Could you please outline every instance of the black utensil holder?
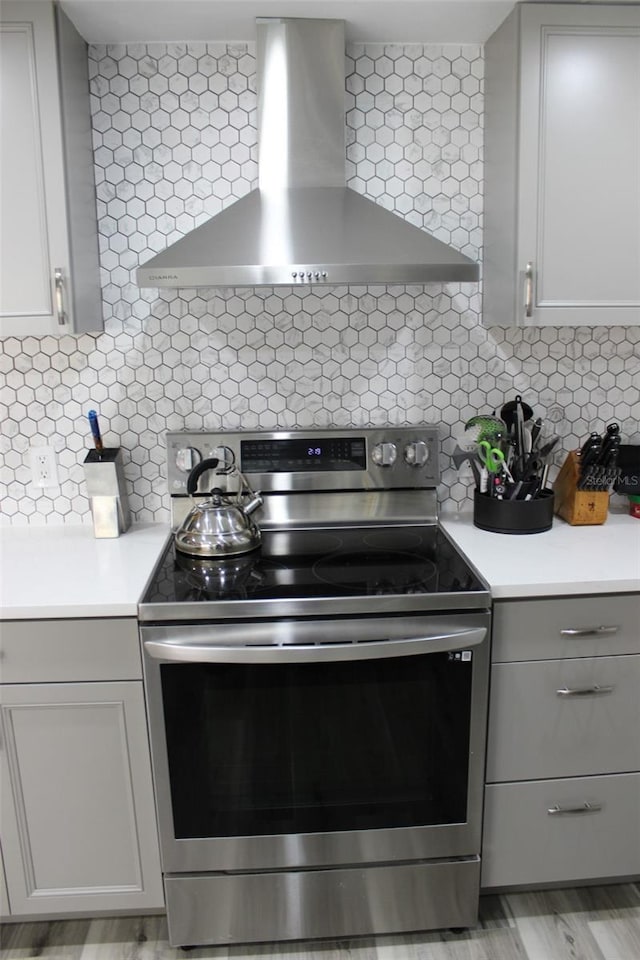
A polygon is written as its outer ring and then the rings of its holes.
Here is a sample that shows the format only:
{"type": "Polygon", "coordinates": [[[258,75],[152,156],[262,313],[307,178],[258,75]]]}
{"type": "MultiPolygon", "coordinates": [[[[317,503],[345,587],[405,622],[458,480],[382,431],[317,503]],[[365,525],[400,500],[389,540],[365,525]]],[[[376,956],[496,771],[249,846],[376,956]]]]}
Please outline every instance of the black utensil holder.
{"type": "Polygon", "coordinates": [[[554,511],[554,490],[546,489],[541,491],[534,500],[502,500],[474,490],[474,525],[481,529],[502,534],[533,534],[547,531],[552,527],[554,511]]]}

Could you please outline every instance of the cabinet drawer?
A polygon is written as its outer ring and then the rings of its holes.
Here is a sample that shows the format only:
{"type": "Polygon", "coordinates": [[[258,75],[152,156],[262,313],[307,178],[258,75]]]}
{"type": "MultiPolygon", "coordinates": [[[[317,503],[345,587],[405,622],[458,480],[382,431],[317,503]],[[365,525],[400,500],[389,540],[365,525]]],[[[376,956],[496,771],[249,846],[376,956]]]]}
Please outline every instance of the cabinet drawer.
{"type": "Polygon", "coordinates": [[[611,594],[591,597],[585,596],[555,599],[501,601],[494,603],[492,660],[496,662],[599,656],[640,653],[640,594],[611,594]]]}
{"type": "Polygon", "coordinates": [[[36,621],[6,621],[0,627],[0,676],[3,683],[36,683],[139,679],[142,675],[136,620],[131,618],[87,619],[36,621]]]}
{"type": "Polygon", "coordinates": [[[493,664],[491,671],[491,687],[487,757],[487,782],[493,782],[640,771],[640,655],[572,660],[493,664]]]}
{"type": "Polygon", "coordinates": [[[633,876],[640,872],[640,773],[615,776],[503,784],[486,787],[481,882],[483,888],[633,876]],[[548,813],[556,807],[581,810],[587,802],[592,811],[548,813]]]}

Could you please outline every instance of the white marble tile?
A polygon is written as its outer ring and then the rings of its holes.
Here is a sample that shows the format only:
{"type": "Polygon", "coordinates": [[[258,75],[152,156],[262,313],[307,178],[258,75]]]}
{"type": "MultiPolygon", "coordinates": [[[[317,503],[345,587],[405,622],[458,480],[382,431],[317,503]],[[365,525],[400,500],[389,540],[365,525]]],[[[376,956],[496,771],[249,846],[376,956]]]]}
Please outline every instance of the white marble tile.
{"type": "MultiPolygon", "coordinates": [[[[91,522],[81,462],[90,443],[86,412],[98,408],[106,443],[123,447],[130,503],[136,521],[168,522],[169,508],[162,452],[166,429],[274,429],[432,422],[443,425],[442,492],[455,504],[469,503],[470,482],[460,478],[450,459],[455,437],[471,414],[501,406],[506,397],[521,393],[560,434],[564,451],[580,446],[589,432],[616,418],[627,444],[640,441],[640,348],[638,328],[482,328],[480,288],[447,284],[295,288],[139,290],[134,269],[169,242],[246,194],[258,178],[254,44],[194,43],[184,57],[185,43],[92,45],[89,54],[105,332],[99,336],[6,338],[0,344],[0,386],[7,398],[2,430],[1,524],[20,526],[91,522]],[[27,447],[47,443],[57,451],[60,491],[54,497],[40,496],[30,483],[27,447]]],[[[483,51],[480,45],[347,44],[347,184],[477,260],[482,252],[483,51]]],[[[565,459],[561,448],[554,455],[554,469],[565,459]]]]}

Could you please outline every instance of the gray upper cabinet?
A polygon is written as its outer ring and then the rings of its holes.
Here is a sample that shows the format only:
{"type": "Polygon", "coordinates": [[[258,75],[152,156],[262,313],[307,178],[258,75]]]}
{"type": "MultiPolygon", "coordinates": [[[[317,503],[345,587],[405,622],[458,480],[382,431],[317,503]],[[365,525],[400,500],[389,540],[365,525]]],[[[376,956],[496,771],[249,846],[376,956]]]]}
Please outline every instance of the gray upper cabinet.
{"type": "Polygon", "coordinates": [[[38,336],[99,331],[103,326],[99,276],[97,226],[90,115],[87,46],[66,16],[50,2],[3,2],[0,11],[0,104],[2,123],[0,146],[0,173],[1,187],[0,336],[38,336]]]}
{"type": "Polygon", "coordinates": [[[640,323],[640,5],[519,4],[485,45],[485,189],[483,321],[485,325],[628,325],[640,323]]]}

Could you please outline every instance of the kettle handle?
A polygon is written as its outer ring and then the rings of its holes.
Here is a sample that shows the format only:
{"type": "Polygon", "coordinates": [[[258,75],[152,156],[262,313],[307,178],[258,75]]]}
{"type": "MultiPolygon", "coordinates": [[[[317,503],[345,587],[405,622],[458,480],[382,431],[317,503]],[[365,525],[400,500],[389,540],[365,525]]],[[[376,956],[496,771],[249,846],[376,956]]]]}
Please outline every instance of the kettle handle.
{"type": "Polygon", "coordinates": [[[187,493],[191,496],[193,496],[197,489],[198,480],[203,473],[218,466],[219,462],[219,458],[211,458],[200,461],[191,471],[187,480],[187,493]]]}

